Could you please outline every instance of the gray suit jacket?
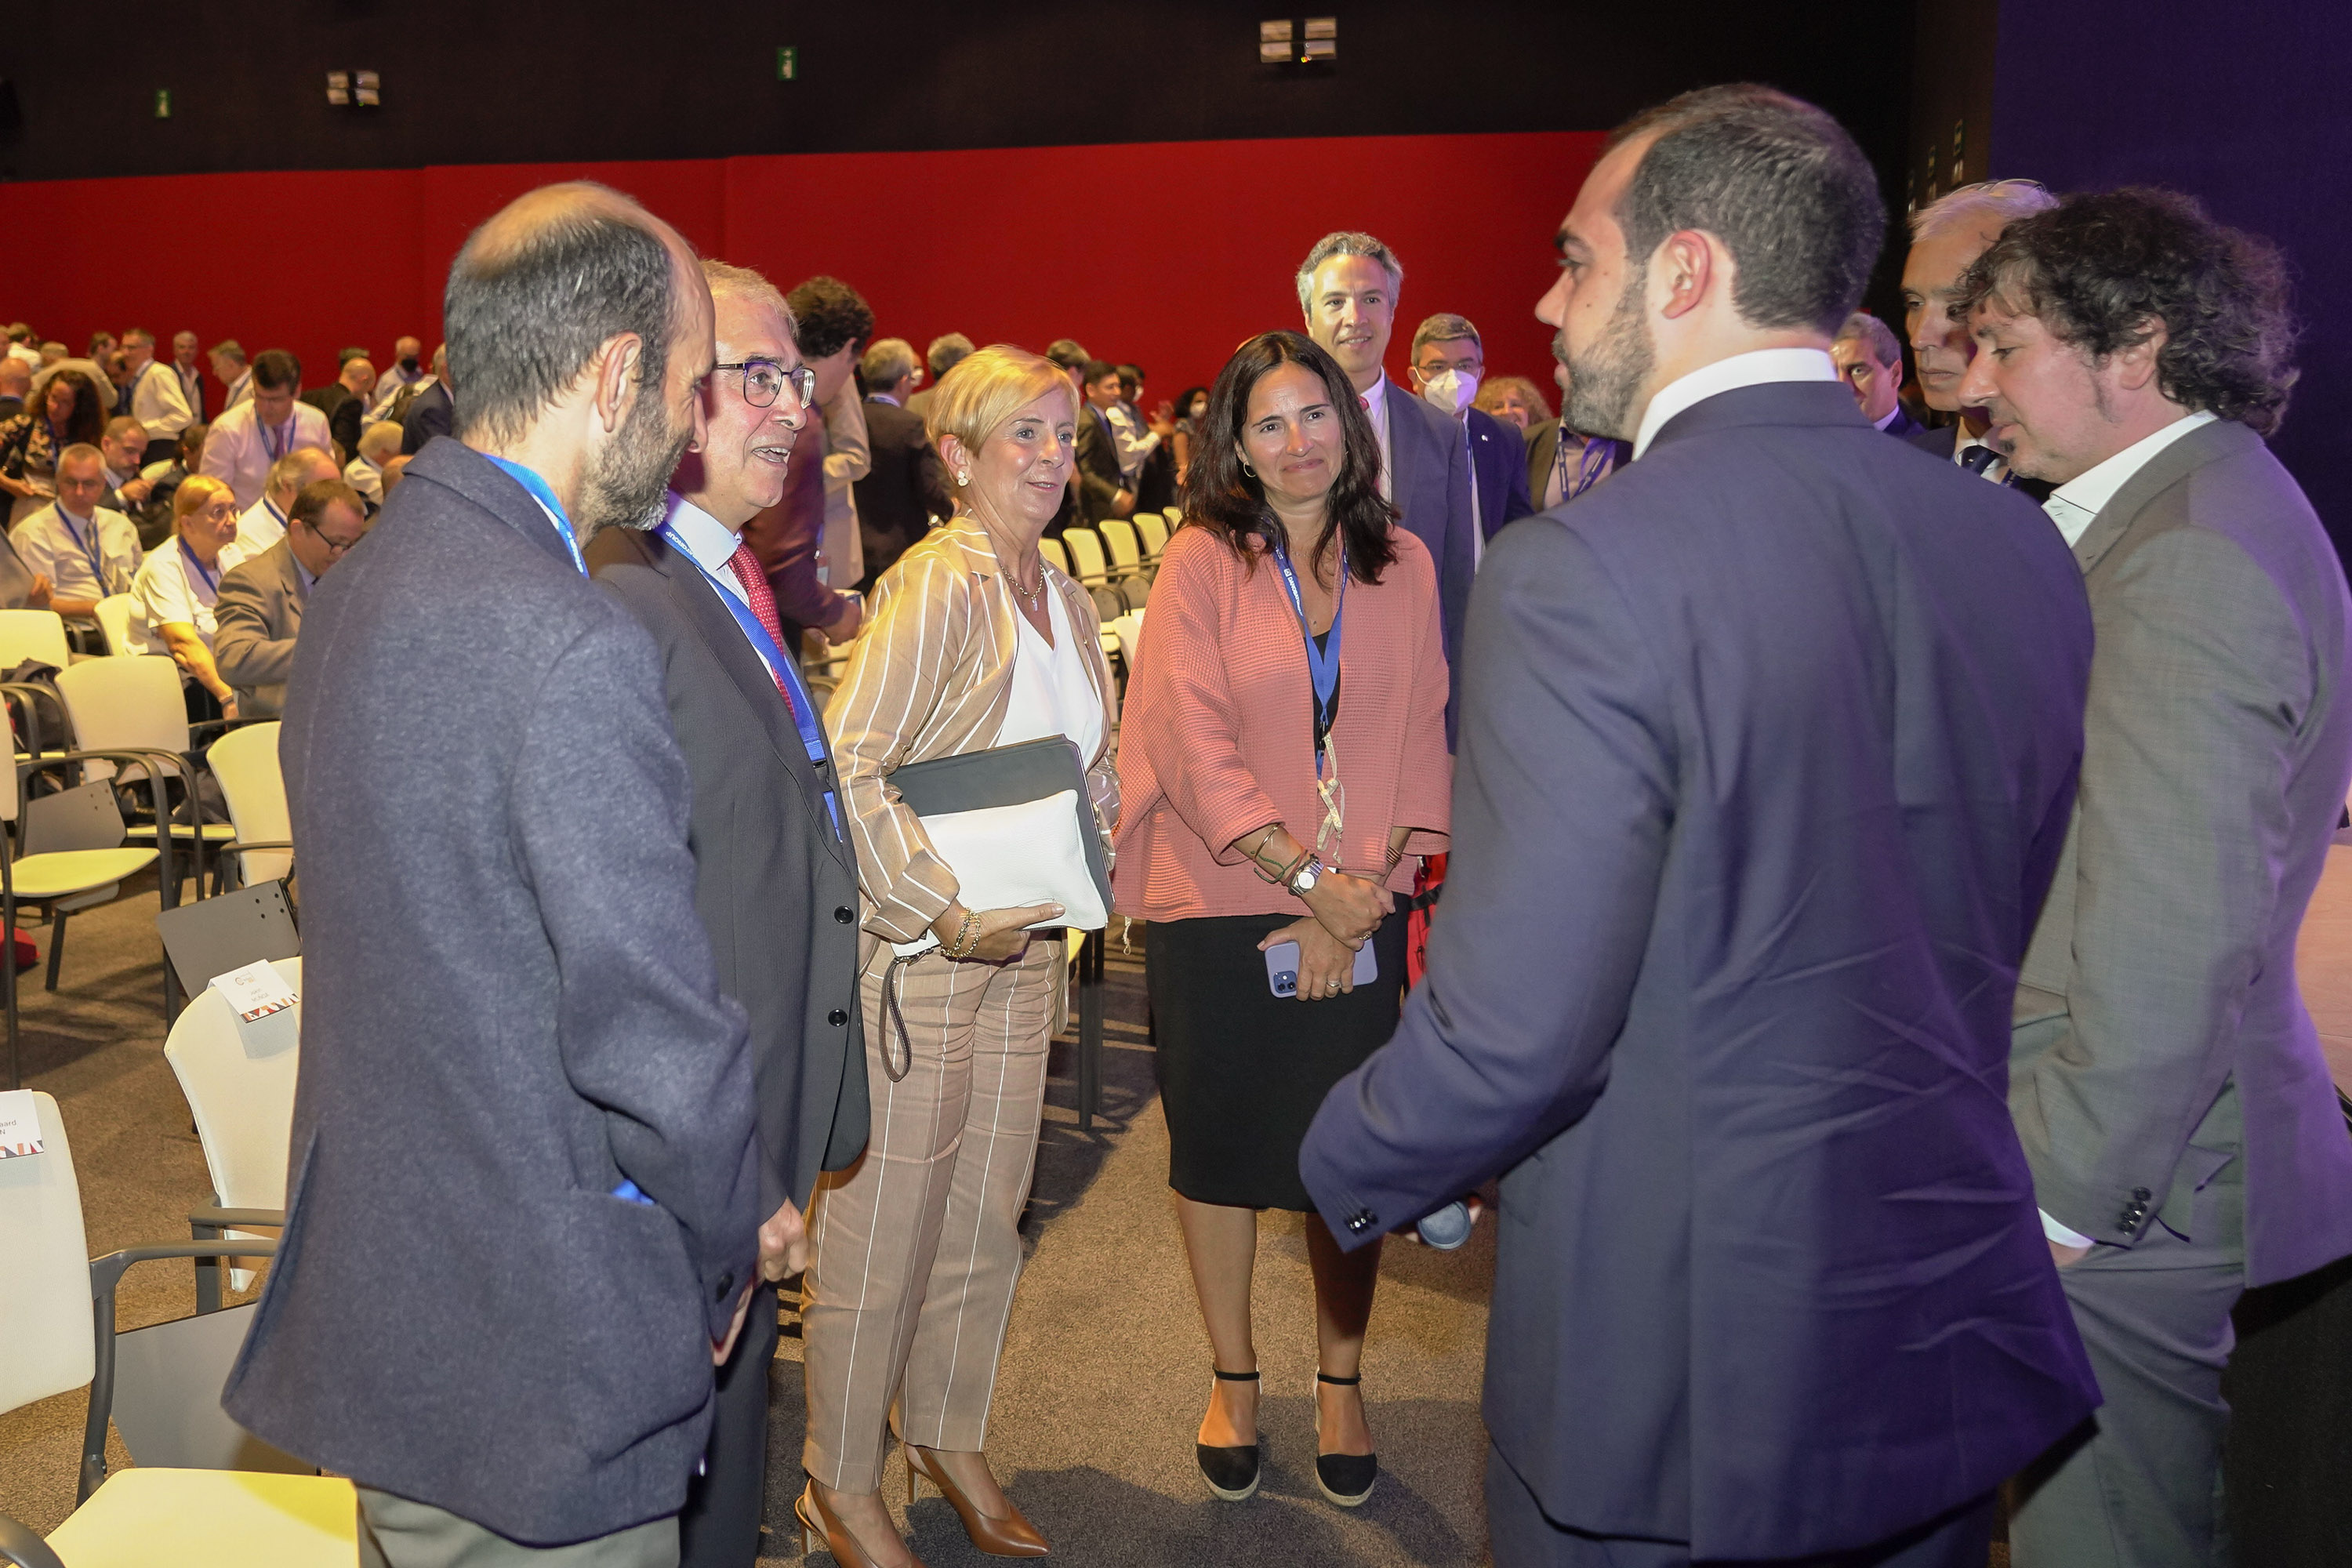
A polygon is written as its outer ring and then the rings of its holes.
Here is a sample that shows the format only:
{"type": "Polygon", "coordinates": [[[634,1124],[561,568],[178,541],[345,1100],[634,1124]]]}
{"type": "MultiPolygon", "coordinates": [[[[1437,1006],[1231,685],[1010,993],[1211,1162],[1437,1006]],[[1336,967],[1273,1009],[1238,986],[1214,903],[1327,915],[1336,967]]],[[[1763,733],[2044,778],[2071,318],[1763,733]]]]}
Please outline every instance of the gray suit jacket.
{"type": "Polygon", "coordinates": [[[2253,1286],[2299,1275],[2352,1251],[2352,1147],[2294,973],[2296,932],[2326,858],[2352,771],[2352,702],[2347,702],[2347,609],[2345,574],[2297,485],[2249,428],[2223,420],[2182,436],[2127,480],[2075,545],[2098,632],[2087,706],[2083,786],[2059,872],[2021,976],[2011,1097],[2042,1208],[2069,1227],[2102,1242],[2132,1245],[2153,1215],[2199,1241],[2236,1242],[2237,1217],[2200,1205],[2200,1190],[2232,1159],[2242,1159],[2247,1279],[2253,1286]]]}
{"type": "Polygon", "coordinates": [[[823,795],[834,784],[829,755],[823,777],[811,767],[792,716],[764,666],[700,569],[656,534],[613,528],[593,542],[588,559],[598,579],[652,636],[661,654],[670,717],[689,777],[688,839],[696,865],[696,905],[710,939],[721,989],[748,1014],[759,1110],[763,1215],[788,1198],[805,1211],[820,1170],[841,1169],[856,1160],[866,1144],[868,1109],[858,996],[856,858],[847,837],[836,835],[823,795]]]}
{"type": "Polygon", "coordinates": [[[285,691],[308,594],[289,542],[282,538],[260,554],[241,563],[221,577],[215,611],[216,627],[213,651],[220,675],[234,689],[240,718],[274,719],[284,710],[285,691]]]}
{"type": "Polygon", "coordinates": [[[517,482],[470,448],[443,437],[419,454],[374,530],[321,581],[295,654],[281,745],[294,837],[303,845],[304,1018],[291,1145],[289,1224],[258,1312],[223,1397],[228,1413],[267,1440],[369,1485],[446,1510],[533,1546],[578,1542],[677,1511],[706,1438],[714,1388],[711,1353],[755,1265],[758,1191],[751,1075],[742,1012],[722,997],[694,897],[686,770],[669,730],[657,649],[627,612],[582,577],[550,518],[517,482]],[[615,1195],[625,1178],[652,1202],[615,1195]]]}
{"type": "Polygon", "coordinates": [[[1391,380],[1384,395],[1390,422],[1391,497],[1402,526],[1422,540],[1436,567],[1444,647],[1450,679],[1447,726],[1449,750],[1454,743],[1460,690],[1460,648],[1475,563],[1471,505],[1473,477],[1461,428],[1451,418],[1391,380]]]}

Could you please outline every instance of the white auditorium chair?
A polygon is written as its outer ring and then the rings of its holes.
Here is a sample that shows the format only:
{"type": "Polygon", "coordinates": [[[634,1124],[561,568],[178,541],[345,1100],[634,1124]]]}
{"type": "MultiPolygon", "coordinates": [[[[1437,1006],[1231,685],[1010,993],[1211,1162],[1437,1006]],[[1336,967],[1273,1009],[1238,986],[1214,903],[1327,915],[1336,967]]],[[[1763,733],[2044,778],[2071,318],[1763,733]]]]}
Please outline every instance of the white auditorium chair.
{"type": "Polygon", "coordinates": [[[1109,556],[1108,574],[1114,590],[1118,593],[1125,609],[1129,611],[1144,608],[1149,599],[1151,572],[1143,563],[1139,537],[1134,525],[1124,519],[1105,519],[1098,529],[1109,556]]]}
{"type": "MultiPolygon", "coordinates": [[[[222,994],[209,986],[192,997],[168,1032],[164,1053],[190,1109],[213,1185],[212,1202],[190,1213],[193,1238],[248,1238],[252,1232],[226,1227],[282,1225],[299,1052],[301,959],[277,960],[272,966],[299,998],[293,1005],[249,1023],[243,1022],[222,994]]],[[[197,1302],[200,1313],[219,1308],[219,1262],[197,1264],[197,1302]]],[[[251,1283],[247,1270],[231,1268],[231,1287],[241,1291],[251,1283]]]]}
{"type": "Polygon", "coordinates": [[[63,670],[72,660],[62,617],[53,611],[42,609],[0,609],[0,670],[9,670],[29,659],[63,670]]]}
{"type": "Polygon", "coordinates": [[[1044,559],[1066,575],[1073,575],[1068,554],[1059,539],[1047,537],[1039,540],[1040,552],[1044,559]]]}
{"type": "MultiPolygon", "coordinates": [[[[197,796],[197,773],[190,755],[196,730],[215,731],[226,726],[219,720],[193,726],[188,718],[178,664],[164,655],[85,660],[59,673],[55,684],[71,726],[77,749],[88,752],[137,752],[144,765],[182,782],[189,799],[197,796]]],[[[202,891],[205,847],[226,842],[237,836],[231,824],[205,824],[200,840],[190,824],[172,827],[170,852],[163,863],[166,907],[177,904],[179,879],[193,873],[202,891]]],[[[133,841],[155,841],[158,828],[152,823],[133,823],[128,832],[133,841]]]]}
{"type": "MultiPolygon", "coordinates": [[[[1141,542],[1143,559],[1155,570],[1165,552],[1172,525],[1167,518],[1157,512],[1139,510],[1132,521],[1141,542]]],[[[1170,509],[1171,514],[1177,509],[1170,509]]]]}
{"type": "Polygon", "coordinates": [[[1100,619],[1107,622],[1126,612],[1129,606],[1112,585],[1101,537],[1092,529],[1074,526],[1066,529],[1061,539],[1070,556],[1074,568],[1069,574],[1092,595],[1100,619]]]}
{"type": "Polygon", "coordinates": [[[132,644],[131,634],[133,600],[130,594],[116,594],[104,596],[96,604],[94,615],[103,638],[107,654],[113,656],[132,656],[144,651],[132,644]]]}
{"type": "Polygon", "coordinates": [[[221,736],[207,751],[205,763],[221,789],[231,820],[232,837],[217,846],[217,868],[222,887],[232,866],[236,869],[236,886],[252,886],[289,877],[293,864],[290,817],[278,750],[282,723],[269,721],[244,725],[221,736]]]}

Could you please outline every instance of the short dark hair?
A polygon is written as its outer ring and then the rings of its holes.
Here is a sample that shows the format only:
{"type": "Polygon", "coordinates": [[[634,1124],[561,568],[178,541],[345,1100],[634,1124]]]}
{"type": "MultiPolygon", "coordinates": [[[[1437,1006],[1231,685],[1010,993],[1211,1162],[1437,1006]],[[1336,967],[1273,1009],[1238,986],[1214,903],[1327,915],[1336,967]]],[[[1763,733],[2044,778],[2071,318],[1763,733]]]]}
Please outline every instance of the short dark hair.
{"type": "Polygon", "coordinates": [[[1117,367],[1108,362],[1090,359],[1084,365],[1081,373],[1084,384],[1092,386],[1106,378],[1117,376],[1117,367]]]}
{"type": "Polygon", "coordinates": [[[1316,546],[1318,558],[1337,535],[1344,538],[1350,574],[1362,584],[1376,584],[1396,554],[1389,531],[1399,514],[1380,491],[1381,459],[1378,437],[1359,395],[1335,360],[1312,340],[1294,331],[1272,331],[1252,338],[1239,347],[1217,376],[1183,482],[1182,503],[1185,524],[1202,526],[1223,540],[1254,573],[1257,555],[1270,552],[1283,534],[1268,510],[1262,484],[1244,470],[1238,451],[1251,394],[1261,378],[1283,363],[1298,364],[1319,376],[1340,424],[1345,458],[1327,497],[1325,531],[1316,546]]]}
{"type": "Polygon", "coordinates": [[[366,504],[356,489],[342,479],[320,479],[302,487],[289,510],[289,521],[302,522],[314,528],[318,519],[330,504],[345,504],[364,519],[367,512],[366,504]]]}
{"type": "Polygon", "coordinates": [[[256,356],[251,363],[251,371],[256,387],[264,390],[299,390],[302,374],[300,361],[292,353],[280,349],[269,349],[256,356]]]}
{"type": "Polygon", "coordinates": [[[1081,369],[1093,358],[1083,345],[1071,339],[1065,338],[1054,342],[1046,350],[1045,357],[1066,370],[1081,369]]]}
{"type": "Polygon", "coordinates": [[[454,399],[456,434],[518,435],[570,389],[608,341],[633,332],[642,341],[636,374],[639,388],[657,387],[666,373],[676,312],[677,267],[666,244],[634,201],[598,187],[608,200],[576,202],[522,228],[494,216],[474,231],[453,262],[445,290],[444,313],[450,383],[464,392],[454,399]]]}
{"type": "Polygon", "coordinates": [[[2272,242],[2214,222],[2194,198],[2167,189],[2126,188],[2066,196],[2054,207],[2011,223],[1961,278],[1953,306],[1956,314],[1996,300],[2002,309],[2034,316],[2058,339],[2098,361],[2146,340],[2158,321],[2168,339],[2156,356],[2158,388],[2176,404],[2241,423],[2267,437],[2280,426],[2299,373],[2292,363],[2296,337],[2284,265],[2272,242]]]}
{"type": "Polygon", "coordinates": [[[861,344],[873,335],[876,316],[862,297],[845,281],[821,274],[798,284],[786,297],[793,321],[795,343],[805,359],[824,359],[850,344],[861,344]]]}
{"type": "Polygon", "coordinates": [[[1732,301],[1741,319],[1758,328],[1808,328],[1832,333],[1857,305],[1883,244],[1886,216],[1874,172],[1851,135],[1826,111],[1776,89],[1751,83],[1698,89],[1641,113],[1611,133],[1611,150],[1646,134],[1655,134],[1620,198],[1616,214],[1633,265],[1639,268],[1667,236],[1685,229],[1707,232],[1721,241],[1737,264],[1732,301]]]}

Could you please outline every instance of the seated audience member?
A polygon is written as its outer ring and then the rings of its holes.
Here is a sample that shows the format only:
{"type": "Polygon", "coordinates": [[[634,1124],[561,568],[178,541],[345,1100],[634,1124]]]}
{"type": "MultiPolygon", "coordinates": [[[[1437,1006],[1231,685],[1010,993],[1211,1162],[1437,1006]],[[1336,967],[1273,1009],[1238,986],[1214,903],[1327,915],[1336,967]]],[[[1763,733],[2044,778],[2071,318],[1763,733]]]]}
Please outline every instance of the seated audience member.
{"type": "Polygon", "coordinates": [[[182,330],[173,339],[173,358],[171,368],[179,381],[194,422],[203,422],[205,417],[205,396],[201,373],[197,362],[200,355],[200,340],[194,331],[182,330]]]}
{"type": "Polygon", "coordinates": [[[390,411],[394,403],[404,391],[418,386],[432,375],[422,362],[423,348],[420,340],[411,336],[402,336],[395,341],[394,363],[378,379],[366,408],[365,419],[370,422],[394,418],[390,411]]]}
{"type": "Polygon", "coordinates": [[[326,415],[331,436],[342,454],[356,453],[370,395],[376,381],[373,363],[361,350],[346,349],[336,382],[301,394],[301,400],[326,415]]]}
{"type": "Polygon", "coordinates": [[[151,486],[146,502],[137,519],[142,546],[152,550],[170,534],[173,517],[172,501],[178,487],[197,469],[209,426],[200,421],[183,429],[174,456],[167,462],[148,464],[141,475],[151,486]]]}
{"type": "Polygon", "coordinates": [[[856,481],[856,510],[863,548],[864,574],[856,587],[866,592],[908,547],[925,533],[935,521],[953,516],[954,505],[943,464],[927,435],[923,420],[905,407],[907,392],[919,374],[911,345],[902,339],[884,339],[870,347],[860,361],[860,372],[869,391],[865,410],[871,464],[867,476],[856,481]]]}
{"type": "Polygon", "coordinates": [[[383,470],[385,464],[399,455],[404,434],[400,426],[389,420],[379,420],[368,425],[358,439],[356,454],[344,468],[342,479],[362,496],[371,517],[382,505],[384,495],[383,470]]]}
{"type": "MultiPolygon", "coordinates": [[[[820,275],[803,281],[787,294],[798,345],[807,365],[815,375],[824,438],[815,450],[823,476],[823,525],[819,543],[822,583],[834,590],[848,589],[865,577],[854,484],[870,470],[871,456],[864,413],[854,374],[860,354],[874,328],[873,311],[853,288],[837,279],[820,275]]],[[[803,433],[795,461],[805,461],[811,432],[803,433]]]]}
{"type": "Polygon", "coordinates": [[[145,555],[131,520],[101,504],[104,489],[102,456],[97,447],[79,444],[66,447],[58,459],[55,501],[30,515],[13,531],[12,538],[23,564],[52,584],[52,608],[64,616],[85,620],[92,616],[100,598],[129,590],[145,555]]]}
{"type": "Polygon", "coordinates": [[[40,363],[33,329],[26,322],[12,322],[7,329],[7,347],[5,357],[25,363],[28,369],[37,367],[40,363]]]}
{"type": "Polygon", "coordinates": [[[1285,330],[1245,342],[1220,374],[1187,492],[1186,524],[1169,543],[1130,682],[1118,773],[1125,812],[1115,860],[1118,911],[1148,920],[1146,973],[1159,1032],[1159,1074],[1171,1139],[1170,1176],[1213,1358],[1213,1379],[1196,1457],[1210,1490],[1228,1501],[1249,1498],[1259,1487],[1257,1351],[1252,1329],[1251,1280],[1262,1208],[1303,1213],[1317,1309],[1316,1478],[1328,1500],[1353,1508],[1373,1489],[1378,1468],[1358,1384],[1381,1247],[1342,1252],[1300,1179],[1299,1147],[1326,1093],[1393,1033],[1405,975],[1406,922],[1392,896],[1412,893],[1417,858],[1444,851],[1451,816],[1442,617],[1433,563],[1381,494],[1378,434],[1344,370],[1305,335],[1285,330]],[[1295,942],[1294,995],[1270,993],[1266,952],[1295,942]],[[1357,980],[1358,951],[1370,942],[1376,973],[1357,980]]]}
{"type": "Polygon", "coordinates": [[[454,423],[454,389],[447,365],[446,344],[436,348],[432,362],[432,376],[400,394],[387,411],[387,417],[399,420],[403,427],[402,455],[413,456],[436,437],[452,435],[454,423]]]}
{"type": "Polygon", "coordinates": [[[929,374],[929,384],[912,393],[904,405],[909,412],[924,417],[928,404],[938,384],[953,366],[975,351],[972,340],[960,332],[950,332],[933,339],[926,351],[925,362],[929,374]]]}
{"type": "Polygon", "coordinates": [[[331,437],[326,418],[317,408],[298,400],[301,372],[299,359],[284,350],[268,350],[253,361],[253,395],[227,409],[213,426],[203,455],[201,471],[229,483],[241,509],[249,509],[263,497],[272,465],[299,449],[331,450],[331,437]]]}
{"type": "Polygon", "coordinates": [[[322,480],[341,478],[331,455],[313,448],[301,448],[279,459],[270,467],[264,495],[241,514],[235,538],[233,563],[254,557],[272,547],[286,535],[291,504],[302,489],[322,480]]]}
{"type": "Polygon", "coordinates": [[[149,443],[146,426],[133,415],[119,415],[108,421],[100,441],[107,493],[101,504],[132,518],[139,517],[153,488],[142,476],[149,443]]]}
{"type": "Polygon", "coordinates": [[[1082,521],[1090,526],[1108,517],[1130,518],[1137,501],[1120,467],[1118,437],[1110,411],[1121,396],[1121,384],[1116,366],[1101,360],[1087,361],[1080,374],[1083,402],[1077,419],[1076,468],[1080,476],[1079,506],[1082,521]]]}
{"type": "Polygon", "coordinates": [[[130,413],[133,377],[131,355],[127,351],[117,345],[98,359],[106,379],[113,390],[111,412],[115,414],[130,413]]]}
{"type": "Polygon", "coordinates": [[[407,455],[396,454],[385,460],[382,472],[383,493],[386,504],[404,476],[411,459],[407,455]]]}
{"type": "Polygon", "coordinates": [[[144,328],[132,328],[125,333],[121,350],[126,355],[129,377],[122,412],[140,420],[157,459],[167,458],[175,446],[178,433],[197,417],[174,367],[155,358],[155,337],[144,328]]]}
{"type": "Polygon", "coordinates": [[[107,416],[97,380],[77,370],[64,367],[36,380],[28,411],[0,426],[0,487],[13,498],[8,522],[12,528],[47,504],[56,492],[56,475],[59,451],[70,446],[88,446],[94,453],[103,437],[107,416]]]}
{"type": "Polygon", "coordinates": [[[1864,417],[1883,432],[1906,439],[1921,427],[1904,412],[1899,395],[1903,374],[1901,345],[1891,328],[1873,313],[1857,310],[1848,317],[1832,345],[1832,358],[1854,397],[1864,417]]]}
{"type": "Polygon", "coordinates": [[[1552,417],[1550,407],[1535,384],[1524,376],[1506,375],[1488,378],[1481,383],[1471,405],[1518,428],[1524,439],[1533,427],[1552,417]]]}
{"type": "Polygon", "coordinates": [[[33,365],[12,354],[0,359],[0,423],[14,418],[23,413],[31,389],[33,365]]]}
{"type": "Polygon", "coordinates": [[[225,340],[209,352],[209,362],[215,377],[223,383],[226,390],[222,405],[223,413],[245,401],[251,395],[252,377],[247,355],[236,339],[225,340]]]}
{"type": "Polygon", "coordinates": [[[181,486],[173,500],[174,542],[146,555],[133,581],[130,636],[132,649],[151,655],[168,654],[182,668],[190,721],[240,717],[231,689],[217,669],[213,653],[216,602],[226,551],[236,536],[237,516],[232,494],[222,481],[198,474],[181,486]]]}
{"type": "Polygon", "coordinates": [[[1989,428],[1984,410],[1969,408],[1961,400],[1960,386],[1977,350],[1966,321],[1956,314],[1951,305],[1964,271],[2011,222],[2054,206],[2056,200],[2046,188],[2031,179],[2006,179],[1963,185],[1909,215],[1911,240],[1901,279],[1906,327],[1919,394],[1930,411],[1953,417],[1948,426],[1923,426],[1906,437],[1931,455],[1958,463],[1986,479],[2022,489],[2038,501],[2049,492],[2046,484],[2013,478],[2004,456],[1986,439],[1989,428]]]}
{"type": "Polygon", "coordinates": [[[25,564],[6,533],[0,533],[0,609],[50,609],[50,585],[47,577],[36,573],[25,564]]]}
{"type": "Polygon", "coordinates": [[[1209,389],[1203,385],[1187,388],[1174,402],[1175,416],[1169,443],[1172,450],[1180,487],[1189,471],[1192,457],[1198,449],[1199,432],[1209,405],[1209,389]]]}
{"type": "Polygon", "coordinates": [[[331,479],[306,485],[292,501],[285,537],[266,551],[229,566],[220,578],[212,645],[216,670],[234,693],[236,715],[247,719],[272,719],[280,715],[297,637],[309,593],[320,576],[366,533],[369,525],[362,499],[352,486],[331,479]]]}
{"type": "Polygon", "coordinates": [[[1485,370],[1482,341],[1471,321],[1456,313],[1440,312],[1423,320],[1412,341],[1409,371],[1414,389],[1427,404],[1461,423],[1472,472],[1472,519],[1478,531],[1479,552],[1502,526],[1533,511],[1526,479],[1524,438],[1518,431],[1471,405],[1485,370]]]}
{"type": "Polygon", "coordinates": [[[45,369],[61,363],[68,356],[68,345],[58,341],[52,340],[42,342],[39,351],[39,368],[45,369]]]}

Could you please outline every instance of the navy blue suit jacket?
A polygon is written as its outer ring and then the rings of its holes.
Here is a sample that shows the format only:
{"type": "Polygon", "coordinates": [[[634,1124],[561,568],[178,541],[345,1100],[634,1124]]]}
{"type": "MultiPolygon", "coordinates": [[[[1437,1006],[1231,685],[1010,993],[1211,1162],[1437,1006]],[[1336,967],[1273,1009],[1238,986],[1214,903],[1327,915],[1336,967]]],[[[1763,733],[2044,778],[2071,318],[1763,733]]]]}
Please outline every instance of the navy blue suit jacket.
{"type": "Polygon", "coordinates": [[[1462,430],[1454,420],[1391,380],[1384,394],[1390,426],[1390,491],[1402,527],[1423,541],[1437,571],[1444,642],[1450,680],[1446,721],[1449,749],[1454,742],[1459,704],[1459,655],[1475,562],[1470,497],[1472,478],[1462,430]]]}
{"type": "Polygon", "coordinates": [[[1504,525],[1536,510],[1531,504],[1527,454],[1524,438],[1516,427],[1473,407],[1465,411],[1469,438],[1467,443],[1478,500],[1480,526],[1485,539],[1490,541],[1504,525]]]}
{"type": "Polygon", "coordinates": [[[1478,577],[1468,629],[1450,874],[1426,972],[1391,1042],[1331,1091],[1302,1146],[1301,1174],[1334,1233],[1359,1245],[1504,1172],[1484,1415],[1498,1452],[1558,1523],[1596,1533],[1688,1541],[1698,1559],[1802,1557],[1879,1542],[1990,1489],[2083,1418],[2098,1398],[2036,1217],[2032,1180],[2004,1100],[2017,968],[2061,849],[2079,763],[2092,632],[2079,575],[2057,531],[2024,500],[1879,437],[1836,384],[1749,386],[1708,398],[1669,421],[1641,461],[1575,502],[1506,531],[1478,577]]]}

